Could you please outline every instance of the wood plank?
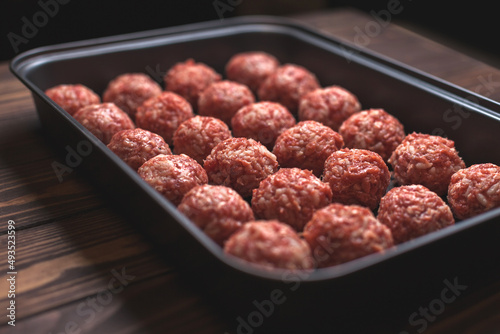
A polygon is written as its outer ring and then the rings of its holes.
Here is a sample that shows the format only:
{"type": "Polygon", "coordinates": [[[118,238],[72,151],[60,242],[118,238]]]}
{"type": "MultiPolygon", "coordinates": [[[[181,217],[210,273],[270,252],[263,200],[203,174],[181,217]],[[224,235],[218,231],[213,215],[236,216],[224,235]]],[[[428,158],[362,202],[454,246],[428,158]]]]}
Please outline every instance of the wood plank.
{"type": "MultiPolygon", "coordinates": [[[[88,296],[90,291],[98,290],[106,286],[110,271],[125,268],[126,272],[136,277],[135,281],[138,282],[156,275],[166,274],[173,269],[159,258],[137,230],[107,208],[80,211],[78,215],[72,215],[40,225],[16,231],[16,256],[17,284],[16,303],[23,306],[18,311],[19,319],[63,305],[88,296]]],[[[7,263],[3,261],[0,264],[0,272],[8,272],[7,263]]],[[[6,259],[6,247],[2,247],[0,254],[1,258],[6,259]]],[[[6,245],[7,235],[2,235],[0,239],[2,245],[6,245]]],[[[0,304],[7,302],[7,296],[3,294],[0,297],[0,304]]],[[[0,291],[5,291],[5,283],[2,279],[0,291]]]]}
{"type": "MultiPolygon", "coordinates": [[[[210,301],[201,299],[190,287],[185,285],[178,274],[160,275],[138,282],[138,277],[126,281],[127,285],[121,285],[116,281],[110,282],[116,277],[113,273],[107,272],[102,275],[103,286],[86,289],[89,295],[57,308],[38,314],[16,323],[15,333],[46,333],[50,334],[71,333],[106,333],[121,334],[144,333],[194,333],[207,334],[217,333],[224,334],[227,329],[227,320],[213,308],[210,301]],[[107,286],[111,284],[114,288],[112,293],[107,286]]],[[[0,326],[0,331],[6,328],[3,322],[0,326]]]]}
{"type": "Polygon", "coordinates": [[[384,56],[413,67],[417,69],[448,81],[462,87],[491,98],[496,101],[500,101],[500,70],[440,44],[397,25],[391,24],[385,27],[380,26],[374,18],[368,15],[350,8],[299,15],[293,17],[300,22],[341,39],[345,43],[370,50],[384,56]]]}
{"type": "Polygon", "coordinates": [[[4,234],[8,219],[15,219],[18,229],[24,228],[62,216],[68,216],[89,209],[103,206],[102,199],[97,194],[95,189],[79,174],[76,168],[73,173],[64,175],[63,183],[59,181],[51,163],[57,162],[64,163],[64,157],[54,150],[40,126],[29,90],[9,72],[7,63],[1,63],[0,71],[0,136],[0,234],[4,234]]]}
{"type": "MultiPolygon", "coordinates": [[[[51,220],[57,217],[72,215],[85,210],[103,206],[103,200],[93,187],[75,170],[70,174],[64,176],[63,183],[59,181],[51,165],[52,161],[61,161],[56,156],[19,164],[0,170],[0,214],[0,234],[4,234],[8,219],[15,220],[19,229],[42,222],[51,220]]],[[[23,160],[28,158],[24,156],[23,160]]]]}
{"type": "Polygon", "coordinates": [[[25,127],[33,128],[38,125],[38,120],[30,91],[10,72],[7,61],[0,63],[0,107],[0,127],[2,131],[0,131],[0,143],[13,143],[11,136],[17,134],[25,127]]]}

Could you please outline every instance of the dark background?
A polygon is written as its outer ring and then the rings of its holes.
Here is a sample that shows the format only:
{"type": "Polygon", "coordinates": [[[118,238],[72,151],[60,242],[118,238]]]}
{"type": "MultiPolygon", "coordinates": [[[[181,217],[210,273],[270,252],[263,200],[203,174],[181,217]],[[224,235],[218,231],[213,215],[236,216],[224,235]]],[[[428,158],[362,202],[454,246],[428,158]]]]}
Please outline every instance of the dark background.
{"type": "MultiPolygon", "coordinates": [[[[215,0],[202,1],[188,0],[163,1],[145,0],[141,1],[121,0],[0,0],[0,60],[8,60],[23,51],[44,45],[171,26],[189,23],[251,14],[284,15],[349,6],[367,12],[385,9],[391,0],[356,1],[310,0],[215,0]],[[33,23],[36,17],[42,22],[37,32],[30,31],[34,35],[19,43],[16,51],[8,37],[15,38],[14,34],[24,39],[22,31],[26,21],[33,23]],[[44,17],[39,12],[43,10],[42,4],[55,11],[54,3],[58,3],[57,11],[44,22],[44,17]],[[219,13],[216,8],[215,4],[219,4],[219,13]],[[60,5],[57,1],[65,3],[60,5]]],[[[392,22],[410,27],[420,33],[465,52],[470,52],[477,57],[484,57],[485,61],[493,63],[500,62],[500,45],[498,15],[495,2],[463,1],[446,4],[436,1],[408,0],[400,0],[405,9],[393,18],[392,22]]]]}

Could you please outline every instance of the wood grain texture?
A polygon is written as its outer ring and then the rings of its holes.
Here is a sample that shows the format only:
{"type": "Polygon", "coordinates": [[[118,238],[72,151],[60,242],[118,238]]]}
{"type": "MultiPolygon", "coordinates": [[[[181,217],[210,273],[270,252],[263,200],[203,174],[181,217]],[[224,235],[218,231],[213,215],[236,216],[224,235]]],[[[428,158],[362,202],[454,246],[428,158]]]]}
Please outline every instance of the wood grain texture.
{"type": "Polygon", "coordinates": [[[308,14],[293,17],[298,21],[338,38],[348,44],[367,49],[396,61],[432,75],[500,102],[500,71],[492,66],[464,55],[457,51],[442,45],[399,26],[391,24],[384,27],[373,17],[349,8],[308,14]]]}
{"type": "MultiPolygon", "coordinates": [[[[6,227],[9,219],[16,221],[16,248],[18,276],[16,302],[19,306],[15,328],[6,325],[5,319],[0,322],[0,333],[184,333],[214,333],[235,332],[234,319],[228,319],[208,300],[189,285],[175,267],[168,260],[159,257],[140,233],[121,216],[107,205],[101,194],[76,170],[60,183],[51,166],[52,162],[63,159],[51,146],[39,124],[30,92],[10,74],[6,62],[0,65],[0,274],[0,310],[5,310],[7,285],[3,276],[6,271],[6,227]]],[[[362,46],[426,72],[500,101],[500,71],[395,25],[389,25],[362,46]]],[[[444,314],[429,326],[425,333],[497,333],[500,326],[500,283],[482,288],[449,306],[444,314]]],[[[356,44],[356,27],[362,28],[374,18],[349,9],[295,16],[296,19],[350,43],[356,44]]],[[[415,334],[416,328],[405,323],[400,330],[415,334]]],[[[382,328],[373,328],[370,333],[388,333],[382,328]]]]}

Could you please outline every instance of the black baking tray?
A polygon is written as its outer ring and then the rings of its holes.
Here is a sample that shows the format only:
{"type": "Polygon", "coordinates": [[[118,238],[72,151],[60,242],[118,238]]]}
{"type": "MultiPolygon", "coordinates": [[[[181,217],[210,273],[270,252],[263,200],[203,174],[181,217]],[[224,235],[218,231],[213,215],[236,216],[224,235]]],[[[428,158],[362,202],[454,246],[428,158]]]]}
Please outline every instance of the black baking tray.
{"type": "Polygon", "coordinates": [[[500,247],[496,241],[500,232],[500,208],[461,222],[453,226],[406,243],[384,253],[368,256],[345,264],[300,275],[282,271],[264,271],[224,256],[222,250],[176,210],[175,206],[158,194],[102,143],[45,95],[43,90],[62,83],[81,83],[101,94],[110,80],[120,74],[131,72],[145,72],[161,83],[166,70],[175,63],[190,58],[206,63],[223,75],[226,62],[234,53],[258,49],[273,54],[282,62],[302,65],[316,74],[322,86],[341,85],[356,94],[364,108],[383,108],[400,119],[407,133],[414,131],[442,135],[454,140],[466,164],[489,162],[500,164],[500,155],[494,143],[500,143],[500,107],[496,102],[386,58],[320,33],[288,19],[272,17],[241,17],[237,18],[44,47],[23,53],[12,60],[10,69],[32,92],[41,123],[56,147],[67,153],[69,149],[85,148],[85,153],[74,167],[89,175],[88,180],[98,185],[114,205],[147,236],[159,253],[175,261],[193,288],[201,292],[228,317],[228,332],[257,332],[267,328],[272,332],[319,332],[326,328],[335,328],[335,332],[364,333],[363,326],[379,323],[393,332],[399,328],[419,329],[408,321],[408,316],[425,302],[438,297],[445,281],[459,280],[463,285],[476,287],[499,278],[498,267],[500,247]]]}

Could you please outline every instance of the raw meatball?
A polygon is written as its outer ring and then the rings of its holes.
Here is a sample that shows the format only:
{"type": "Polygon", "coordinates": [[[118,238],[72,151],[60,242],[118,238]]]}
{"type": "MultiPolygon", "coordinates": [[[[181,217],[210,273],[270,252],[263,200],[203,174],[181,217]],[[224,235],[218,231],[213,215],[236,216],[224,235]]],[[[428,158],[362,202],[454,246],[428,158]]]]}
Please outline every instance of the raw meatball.
{"type": "Polygon", "coordinates": [[[199,95],[212,83],[221,80],[221,76],[213,69],[205,64],[201,63],[196,63],[193,59],[189,59],[184,62],[177,63],[168,71],[164,78],[166,90],[174,92],[182,96],[190,103],[193,108],[197,108],[199,95]]]}
{"type": "Polygon", "coordinates": [[[311,255],[311,251],[307,243],[289,226],[276,220],[262,221],[251,221],[246,223],[227,240],[224,249],[225,253],[232,255],[266,269],[271,270],[275,268],[279,268],[291,270],[312,269],[313,263],[311,255]]]}
{"type": "Polygon", "coordinates": [[[278,103],[272,102],[257,102],[244,107],[237,111],[231,121],[232,130],[235,137],[244,137],[251,138],[264,144],[268,149],[272,150],[277,137],[285,130],[295,125],[296,121],[294,117],[285,107],[278,103]]]}
{"type": "Polygon", "coordinates": [[[112,103],[103,103],[101,104],[95,104],[84,107],[74,114],[73,117],[106,145],[109,143],[114,134],[122,130],[131,129],[135,128],[135,125],[128,115],[114,104],[112,103]]]}
{"type": "Polygon", "coordinates": [[[138,170],[138,175],[156,190],[175,205],[179,205],[183,197],[187,192],[196,186],[200,185],[207,184],[208,180],[207,175],[202,166],[193,159],[184,154],[178,155],[166,155],[160,154],[145,162],[138,170]]]}
{"type": "Polygon", "coordinates": [[[410,185],[393,188],[381,199],[377,217],[379,221],[391,229],[394,241],[397,244],[407,241],[454,224],[454,220],[451,210],[439,196],[422,185],[410,185]]]}
{"type": "Polygon", "coordinates": [[[273,56],[264,52],[255,51],[251,52],[247,52],[239,53],[230,58],[225,68],[226,74],[229,79],[246,85],[255,93],[256,93],[259,87],[264,80],[280,66],[279,61],[273,56]]]}
{"type": "Polygon", "coordinates": [[[491,163],[485,163],[483,164],[477,164],[458,171],[452,175],[448,190],[448,201],[455,216],[459,219],[465,219],[479,214],[500,206],[500,167],[491,163]]]}
{"type": "Polygon", "coordinates": [[[201,93],[198,102],[198,112],[200,115],[216,117],[220,119],[229,125],[232,117],[240,108],[255,102],[255,98],[253,94],[247,86],[235,82],[227,81],[219,81],[211,84],[201,93]]]}
{"type": "Polygon", "coordinates": [[[307,120],[314,120],[332,128],[333,130],[337,131],[342,123],[350,116],[355,113],[360,111],[361,106],[356,96],[342,87],[336,86],[331,86],[329,87],[316,89],[302,96],[299,102],[298,116],[300,121],[307,120]]]}
{"type": "Polygon", "coordinates": [[[157,155],[162,154],[168,155],[172,153],[167,143],[163,139],[162,137],[149,131],[138,128],[135,129],[123,130],[113,135],[110,142],[107,146],[120,158],[132,168],[137,171],[137,169],[150,159],[157,155]]]}
{"type": "Polygon", "coordinates": [[[129,73],[118,76],[110,82],[103,94],[103,102],[113,102],[124,111],[133,119],[135,119],[136,109],[147,99],[160,94],[162,90],[161,86],[147,75],[142,73],[129,73]]]}
{"type": "Polygon", "coordinates": [[[303,169],[310,169],[318,178],[322,174],[325,161],[331,154],[339,149],[343,147],[343,140],[340,134],[328,127],[316,121],[303,121],[298,123],[294,126],[284,131],[277,139],[273,151],[276,156],[281,167],[297,167],[303,169]]]}
{"type": "Polygon", "coordinates": [[[381,109],[370,109],[351,115],[340,127],[339,132],[343,137],[345,146],[350,148],[367,149],[378,153],[387,162],[392,153],[405,137],[405,133],[403,125],[393,116],[381,109]]]}
{"type": "Polygon", "coordinates": [[[383,251],[393,246],[393,240],[390,229],[379,222],[368,208],[355,205],[346,205],[335,203],[318,210],[314,213],[312,218],[306,225],[304,229],[303,236],[310,246],[314,258],[318,267],[325,267],[332,266],[347,262],[367,255],[383,251]]]}
{"type": "Polygon", "coordinates": [[[259,88],[258,93],[259,98],[263,101],[265,100],[277,102],[282,104],[291,112],[295,115],[297,113],[299,101],[302,96],[320,87],[320,85],[315,75],[310,72],[306,69],[298,65],[292,64],[286,64],[279,67],[279,68],[266,78],[259,88]]]}
{"type": "Polygon", "coordinates": [[[184,121],[194,116],[194,115],[191,105],[181,96],[172,92],[162,92],[161,94],[153,97],[145,101],[142,105],[138,107],[136,115],[136,123],[138,127],[146,129],[163,137],[166,142],[171,146],[173,143],[172,137],[178,126],[184,121]]]}
{"type": "Polygon", "coordinates": [[[333,201],[345,204],[356,204],[368,207],[373,210],[377,207],[381,198],[385,194],[391,178],[389,170],[387,166],[379,154],[368,150],[356,149],[342,149],[331,154],[325,162],[323,181],[329,183],[333,196],[333,201]]]}
{"type": "Polygon", "coordinates": [[[73,115],[81,108],[89,105],[102,103],[100,97],[93,91],[89,88],[80,84],[71,85],[60,85],[47,89],[45,92],[46,95],[67,112],[71,115],[73,115]]]}
{"type": "Polygon", "coordinates": [[[234,189],[244,198],[252,196],[252,190],[258,187],[260,182],[268,176],[277,171],[278,167],[278,163],[275,156],[263,145],[251,139],[243,138],[230,138],[219,143],[205,160],[204,165],[211,183],[215,184],[228,186],[234,189]]]}
{"type": "Polygon", "coordinates": [[[250,206],[237,192],[230,188],[224,186],[208,185],[201,185],[192,189],[186,194],[178,207],[179,211],[185,215],[207,234],[207,235],[217,243],[222,246],[229,236],[242,226],[244,222],[254,220],[254,215],[250,206]]]}
{"type": "Polygon", "coordinates": [[[232,137],[231,132],[226,124],[217,118],[201,116],[196,116],[181,123],[173,135],[174,152],[177,154],[183,153],[195,159],[198,163],[203,164],[204,159],[209,155],[211,151],[219,142],[232,137]]]}
{"type": "Polygon", "coordinates": [[[392,165],[394,172],[394,176],[397,182],[402,185],[415,184],[419,184],[423,185],[441,196],[445,195],[447,191],[451,176],[457,171],[465,167],[465,165],[455,148],[453,141],[439,136],[435,136],[417,133],[413,133],[406,136],[402,142],[394,151],[388,161],[392,165]]]}
{"type": "Polygon", "coordinates": [[[304,225],[310,220],[314,211],[331,203],[332,197],[331,188],[308,170],[302,170],[298,168],[282,168],[277,172],[269,176],[260,183],[259,187],[253,191],[253,195],[251,203],[253,211],[259,219],[276,219],[289,225],[299,232],[303,230],[304,225]]]}

